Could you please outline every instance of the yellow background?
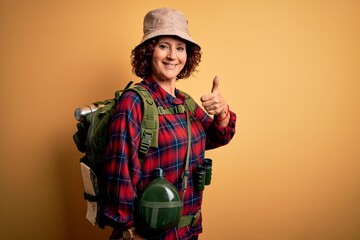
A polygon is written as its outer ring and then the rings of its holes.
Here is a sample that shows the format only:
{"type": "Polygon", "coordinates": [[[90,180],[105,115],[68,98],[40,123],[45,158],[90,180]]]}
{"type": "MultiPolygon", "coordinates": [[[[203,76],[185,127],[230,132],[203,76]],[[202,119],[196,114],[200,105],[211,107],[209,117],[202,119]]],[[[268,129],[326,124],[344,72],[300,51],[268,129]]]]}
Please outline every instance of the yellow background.
{"type": "Polygon", "coordinates": [[[147,0],[123,1],[16,1],[1,0],[0,5],[0,134],[0,240],[33,239],[41,240],[106,239],[110,230],[99,230],[85,220],[85,203],[82,198],[83,189],[78,159],[81,155],[76,149],[72,139],[75,129],[74,108],[91,102],[111,97],[116,89],[122,88],[129,80],[138,80],[131,72],[129,53],[142,37],[142,18],[148,10],[164,6],[176,8],[184,12],[189,21],[191,34],[202,46],[203,60],[197,74],[189,79],[178,83],[178,87],[190,93],[197,99],[210,91],[213,77],[217,74],[221,75],[220,89],[238,118],[236,135],[229,145],[206,154],[214,160],[212,185],[205,190],[203,207],[204,229],[201,239],[288,240],[360,240],[360,2],[347,0],[314,0],[282,1],[278,0],[190,1],[151,1],[147,0]]]}

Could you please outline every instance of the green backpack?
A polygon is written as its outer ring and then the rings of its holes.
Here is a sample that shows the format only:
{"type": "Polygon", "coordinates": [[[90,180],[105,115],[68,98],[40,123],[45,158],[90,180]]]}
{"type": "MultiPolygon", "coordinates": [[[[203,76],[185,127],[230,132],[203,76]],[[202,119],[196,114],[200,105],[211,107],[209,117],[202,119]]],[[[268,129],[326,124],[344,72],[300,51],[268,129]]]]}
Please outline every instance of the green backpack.
{"type": "MultiPolygon", "coordinates": [[[[73,139],[79,151],[85,154],[80,160],[81,169],[85,190],[84,197],[87,202],[87,209],[86,218],[94,225],[104,228],[106,225],[101,216],[103,211],[104,201],[106,199],[105,188],[106,190],[105,182],[102,178],[103,164],[108,141],[108,136],[107,132],[109,123],[116,105],[125,91],[135,91],[140,97],[143,104],[143,117],[141,125],[141,140],[138,152],[141,164],[145,157],[150,147],[158,148],[159,115],[185,113],[185,106],[181,105],[171,108],[165,109],[161,106],[157,106],[148,91],[140,85],[130,85],[134,82],[130,81],[123,90],[119,90],[115,92],[115,98],[103,101],[99,101],[81,108],[77,108],[74,114],[77,121],[77,132],[73,135],[73,139]]],[[[187,94],[182,92],[186,97],[186,106],[188,111],[193,112],[196,105],[194,100],[187,94]]]]}

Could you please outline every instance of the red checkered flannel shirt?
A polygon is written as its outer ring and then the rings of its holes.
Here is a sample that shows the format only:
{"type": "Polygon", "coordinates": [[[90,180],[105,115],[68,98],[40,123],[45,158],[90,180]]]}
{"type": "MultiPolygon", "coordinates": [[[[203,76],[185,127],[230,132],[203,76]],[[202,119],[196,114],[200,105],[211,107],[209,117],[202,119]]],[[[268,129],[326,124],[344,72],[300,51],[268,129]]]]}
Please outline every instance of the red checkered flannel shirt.
{"type": "MultiPolygon", "coordinates": [[[[159,126],[158,149],[150,148],[143,163],[139,163],[138,152],[140,143],[142,112],[142,103],[140,98],[135,92],[129,91],[122,96],[121,101],[117,106],[113,116],[109,131],[110,139],[106,153],[105,168],[107,184],[107,192],[109,199],[105,208],[104,215],[119,226],[114,228],[119,232],[134,225],[133,215],[135,199],[139,196],[152,178],[153,171],[159,167],[163,169],[167,180],[176,186],[182,197],[182,176],[184,172],[188,138],[187,133],[186,114],[159,115],[159,126]]],[[[227,127],[220,127],[213,118],[207,115],[202,108],[196,105],[195,111],[190,113],[191,129],[191,151],[189,163],[190,175],[188,179],[186,194],[183,200],[183,215],[194,215],[201,208],[202,198],[202,192],[193,191],[193,177],[197,163],[202,163],[204,158],[205,150],[216,148],[227,144],[232,138],[235,133],[236,114],[230,111],[230,121],[227,127]]],[[[176,98],[170,95],[158,85],[152,78],[148,78],[139,83],[150,92],[157,106],[161,105],[165,108],[180,104],[185,104],[185,97],[176,89],[176,98]]],[[[187,239],[202,233],[201,217],[196,225],[170,229],[163,233],[158,239],[170,240],[177,239],[187,239]]],[[[114,229],[113,238],[117,234],[114,229]]]]}

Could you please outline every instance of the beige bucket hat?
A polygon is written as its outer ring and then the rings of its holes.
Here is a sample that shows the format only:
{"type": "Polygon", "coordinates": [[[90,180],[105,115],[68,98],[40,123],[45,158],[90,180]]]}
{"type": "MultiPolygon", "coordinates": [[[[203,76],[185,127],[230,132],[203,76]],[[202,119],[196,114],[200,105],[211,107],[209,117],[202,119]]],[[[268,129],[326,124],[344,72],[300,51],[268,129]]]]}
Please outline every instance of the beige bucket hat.
{"type": "Polygon", "coordinates": [[[177,36],[185,40],[195,44],[200,47],[200,46],[190,35],[188,26],[188,22],[183,13],[177,10],[168,8],[158,8],[160,9],[153,10],[147,13],[144,18],[143,27],[143,37],[141,41],[138,46],[147,40],[157,36],[169,35],[172,36],[177,36]]]}

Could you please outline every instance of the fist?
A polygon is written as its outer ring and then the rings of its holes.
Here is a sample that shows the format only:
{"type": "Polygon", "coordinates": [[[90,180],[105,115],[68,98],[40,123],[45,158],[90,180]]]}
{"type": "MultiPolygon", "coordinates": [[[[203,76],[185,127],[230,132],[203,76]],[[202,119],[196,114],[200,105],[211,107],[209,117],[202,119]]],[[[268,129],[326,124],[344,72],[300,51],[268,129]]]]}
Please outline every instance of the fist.
{"type": "Polygon", "coordinates": [[[219,76],[215,76],[213,80],[212,86],[211,93],[208,94],[201,97],[200,101],[202,102],[202,105],[206,112],[211,115],[218,115],[220,119],[221,118],[225,117],[227,113],[228,107],[226,106],[228,106],[225,100],[222,96],[219,89],[219,84],[220,78],[219,76]]]}

